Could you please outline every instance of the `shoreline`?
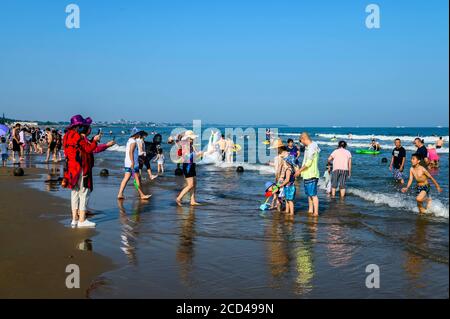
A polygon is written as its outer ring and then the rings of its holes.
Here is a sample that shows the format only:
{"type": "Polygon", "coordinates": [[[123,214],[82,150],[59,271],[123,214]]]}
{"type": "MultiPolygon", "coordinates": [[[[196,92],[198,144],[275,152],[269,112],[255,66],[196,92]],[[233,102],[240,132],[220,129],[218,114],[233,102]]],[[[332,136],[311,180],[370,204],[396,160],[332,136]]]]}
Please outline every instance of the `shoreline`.
{"type": "Polygon", "coordinates": [[[53,218],[43,218],[42,214],[58,216],[63,212],[70,216],[70,203],[66,200],[47,194],[43,191],[35,190],[25,183],[44,174],[44,170],[33,168],[24,168],[26,176],[20,177],[12,176],[12,167],[0,168],[0,196],[1,200],[0,211],[0,280],[0,298],[56,298],[60,299],[71,298],[89,298],[89,291],[95,286],[102,283],[100,275],[114,268],[110,259],[95,252],[78,250],[77,246],[86,240],[90,240],[96,236],[97,232],[92,229],[73,229],[65,227],[53,218]],[[65,284],[66,278],[69,274],[65,272],[68,264],[77,264],[80,269],[80,288],[68,289],[65,284]]]}

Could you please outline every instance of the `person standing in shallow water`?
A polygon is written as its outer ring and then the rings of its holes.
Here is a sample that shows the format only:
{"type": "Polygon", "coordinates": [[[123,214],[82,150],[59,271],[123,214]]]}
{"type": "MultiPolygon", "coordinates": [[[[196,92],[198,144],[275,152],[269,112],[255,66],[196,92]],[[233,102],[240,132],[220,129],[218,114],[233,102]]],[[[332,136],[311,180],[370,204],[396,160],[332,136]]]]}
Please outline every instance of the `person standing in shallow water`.
{"type": "Polygon", "coordinates": [[[436,188],[439,193],[443,191],[442,190],[437,182],[425,168],[420,164],[421,158],[419,154],[413,154],[411,158],[411,162],[412,166],[410,169],[410,174],[408,182],[406,187],[402,188],[401,192],[406,193],[411,186],[413,181],[416,180],[416,199],[419,213],[425,213],[431,204],[431,197],[429,197],[429,193],[431,188],[429,182],[430,179],[436,187],[436,188]],[[422,205],[426,202],[428,204],[426,208],[422,205]]]}
{"type": "Polygon", "coordinates": [[[312,141],[308,133],[304,132],[300,135],[300,142],[305,145],[305,149],[304,156],[301,168],[295,173],[295,177],[301,176],[304,181],[304,190],[307,197],[308,195],[308,200],[309,206],[308,213],[314,216],[318,216],[319,208],[319,200],[317,194],[317,187],[320,175],[318,165],[320,149],[316,143],[312,141]]]}
{"type": "Polygon", "coordinates": [[[333,168],[331,178],[332,189],[331,190],[331,196],[335,197],[336,193],[336,189],[339,188],[341,198],[345,198],[346,186],[346,182],[351,176],[352,160],[352,156],[350,152],[346,148],[348,144],[344,141],[340,141],[338,144],[338,148],[332,152],[328,159],[328,163],[332,162],[332,166],[333,168]]]}
{"type": "Polygon", "coordinates": [[[71,197],[72,219],[71,226],[80,228],[87,227],[95,227],[95,223],[86,219],[87,207],[90,193],[93,189],[92,176],[93,158],[92,154],[95,150],[100,139],[99,135],[94,136],[93,140],[89,142],[85,136],[90,129],[92,121],[89,117],[85,119],[80,115],[76,115],[71,118],[71,124],[67,129],[67,133],[64,137],[63,143],[66,160],[66,164],[62,186],[71,189],[71,197]]]}
{"type": "Polygon", "coordinates": [[[181,141],[182,147],[182,159],[183,161],[182,168],[186,183],[185,187],[181,191],[176,199],[177,206],[182,206],[182,201],[184,196],[188,193],[190,193],[190,206],[196,206],[200,204],[196,202],[196,198],[195,196],[197,184],[196,179],[196,167],[195,158],[202,156],[203,152],[200,152],[196,150],[193,144],[194,140],[198,137],[196,136],[193,131],[189,130],[184,133],[181,141]]]}
{"type": "Polygon", "coordinates": [[[119,192],[117,198],[122,201],[125,198],[123,193],[126,186],[131,177],[133,176],[136,184],[136,189],[139,195],[142,200],[147,200],[153,195],[144,194],[141,188],[139,169],[139,155],[137,143],[136,139],[139,139],[144,132],[134,128],[127,142],[125,155],[124,166],[125,173],[122,181],[120,187],[119,192]]]}
{"type": "Polygon", "coordinates": [[[401,144],[401,139],[397,138],[394,143],[395,143],[395,147],[392,152],[392,157],[390,165],[390,170],[392,171],[394,180],[402,185],[404,184],[404,179],[403,174],[406,158],[406,151],[402,145],[401,144]]]}

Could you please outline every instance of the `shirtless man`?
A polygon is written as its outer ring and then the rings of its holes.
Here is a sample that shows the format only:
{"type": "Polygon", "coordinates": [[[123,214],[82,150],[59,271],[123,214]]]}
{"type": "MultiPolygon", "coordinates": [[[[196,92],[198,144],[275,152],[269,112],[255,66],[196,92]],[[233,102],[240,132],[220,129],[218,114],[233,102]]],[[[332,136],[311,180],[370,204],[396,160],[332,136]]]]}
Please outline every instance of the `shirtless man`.
{"type": "Polygon", "coordinates": [[[381,149],[381,145],[374,139],[373,138],[369,147],[371,149],[375,151],[380,151],[381,149]]]}
{"type": "Polygon", "coordinates": [[[225,161],[225,154],[226,156],[225,150],[226,152],[226,147],[227,143],[225,139],[225,135],[221,135],[221,139],[217,142],[217,144],[219,147],[221,153],[222,159],[222,161],[225,161]]]}
{"type": "Polygon", "coordinates": [[[436,149],[439,149],[443,147],[444,143],[442,136],[436,141],[436,149]]]}
{"type": "Polygon", "coordinates": [[[436,181],[431,175],[424,167],[420,165],[421,157],[417,154],[413,154],[411,158],[411,162],[412,166],[410,170],[410,174],[407,186],[401,190],[405,194],[411,186],[414,179],[416,180],[416,199],[418,208],[420,213],[425,213],[429,207],[431,203],[431,199],[429,196],[429,192],[431,188],[428,179],[432,181],[438,191],[441,192],[442,190],[439,185],[436,181]],[[422,203],[427,202],[427,207],[425,208],[422,203]]]}
{"type": "Polygon", "coordinates": [[[53,159],[55,162],[56,156],[56,155],[54,152],[56,145],[56,141],[53,136],[52,132],[50,128],[46,128],[45,132],[46,136],[47,146],[47,153],[45,162],[49,162],[51,152],[53,155],[53,159]]]}

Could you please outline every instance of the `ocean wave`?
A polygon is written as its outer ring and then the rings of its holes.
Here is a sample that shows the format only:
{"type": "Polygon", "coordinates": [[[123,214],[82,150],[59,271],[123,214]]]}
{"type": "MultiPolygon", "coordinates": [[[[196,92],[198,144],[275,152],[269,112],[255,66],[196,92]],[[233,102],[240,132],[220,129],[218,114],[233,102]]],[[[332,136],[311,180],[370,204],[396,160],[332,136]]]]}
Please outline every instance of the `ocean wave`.
{"type": "MultiPolygon", "coordinates": [[[[408,135],[404,136],[390,135],[392,136],[386,135],[363,135],[353,134],[351,139],[349,139],[348,134],[338,134],[320,133],[316,133],[315,136],[327,139],[337,138],[336,139],[349,141],[350,140],[364,140],[370,141],[370,140],[374,139],[382,141],[389,141],[393,142],[395,138],[400,138],[404,142],[413,142],[416,137],[420,137],[420,138],[424,139],[425,143],[435,143],[438,138],[437,136],[416,136],[408,135]]],[[[294,136],[298,137],[301,132],[288,132],[284,133],[278,133],[279,136],[294,136]]],[[[449,142],[449,135],[443,137],[444,142],[449,142]]]]}
{"type": "MultiPolygon", "coordinates": [[[[416,201],[409,196],[405,194],[401,193],[385,194],[376,192],[371,192],[366,190],[362,190],[355,188],[347,188],[347,193],[361,198],[367,201],[372,202],[377,205],[384,205],[392,208],[396,208],[401,210],[410,211],[418,214],[419,212],[417,206],[416,201]]],[[[430,207],[428,210],[433,216],[449,219],[449,207],[446,207],[444,203],[437,199],[433,199],[430,207]]],[[[319,188],[325,191],[326,187],[323,179],[321,179],[318,184],[319,188]]]]}
{"type": "MultiPolygon", "coordinates": [[[[360,148],[367,149],[369,145],[369,143],[365,143],[349,141],[347,143],[348,148],[360,148]]],[[[322,145],[326,145],[330,146],[337,147],[337,142],[327,141],[316,141],[317,144],[322,145]]],[[[382,150],[387,150],[391,151],[392,150],[394,146],[392,145],[384,144],[380,144],[382,150]]],[[[415,146],[411,145],[403,145],[404,149],[410,151],[415,152],[417,148],[415,146]]],[[[444,148],[436,149],[437,153],[449,153],[449,148],[443,147],[444,148]]]]}
{"type": "Polygon", "coordinates": [[[260,174],[269,175],[269,174],[273,175],[275,172],[273,167],[268,165],[258,164],[251,164],[243,162],[237,162],[229,163],[219,162],[221,163],[216,163],[214,166],[221,169],[232,168],[238,168],[236,167],[241,166],[245,169],[243,170],[256,171],[260,173],[260,174]]]}
{"type": "Polygon", "coordinates": [[[107,149],[109,151],[122,152],[126,152],[126,146],[122,146],[117,144],[115,145],[114,145],[107,149]]]}
{"type": "MultiPolygon", "coordinates": [[[[420,137],[420,138],[424,139],[425,143],[435,143],[438,138],[437,136],[399,136],[391,135],[393,136],[383,135],[352,135],[352,140],[369,140],[374,139],[384,141],[392,141],[396,138],[400,138],[404,142],[413,142],[416,137],[420,137]]],[[[318,133],[315,135],[324,138],[328,138],[330,139],[335,137],[338,139],[350,140],[348,134],[332,134],[318,133]]],[[[447,142],[449,141],[449,136],[442,136],[444,141],[447,142]]]]}
{"type": "MultiPolygon", "coordinates": [[[[348,188],[347,191],[348,193],[359,197],[367,201],[373,202],[377,205],[386,205],[393,208],[410,211],[415,213],[419,213],[415,200],[411,199],[411,197],[400,193],[388,194],[367,191],[354,188],[348,188]]],[[[441,201],[437,199],[433,199],[430,208],[428,209],[429,213],[430,213],[437,217],[449,218],[449,208],[444,205],[441,201]]]]}

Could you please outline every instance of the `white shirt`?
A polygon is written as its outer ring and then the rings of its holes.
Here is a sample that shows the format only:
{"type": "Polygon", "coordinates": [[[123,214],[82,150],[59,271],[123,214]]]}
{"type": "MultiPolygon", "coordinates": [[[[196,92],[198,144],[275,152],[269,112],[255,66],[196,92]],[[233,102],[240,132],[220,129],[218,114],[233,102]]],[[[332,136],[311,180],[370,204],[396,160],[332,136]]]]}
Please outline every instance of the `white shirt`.
{"type": "Polygon", "coordinates": [[[128,168],[132,168],[131,165],[131,159],[129,154],[131,149],[131,147],[133,144],[137,146],[135,147],[134,152],[134,168],[137,167],[138,167],[138,150],[137,143],[136,139],[132,138],[129,138],[126,145],[126,152],[125,156],[124,167],[128,168]]]}
{"type": "Polygon", "coordinates": [[[20,131],[19,136],[19,140],[21,143],[25,143],[25,138],[24,131],[20,131]]]}
{"type": "Polygon", "coordinates": [[[146,154],[145,149],[145,144],[143,139],[139,138],[138,138],[134,141],[136,141],[138,150],[138,154],[139,156],[144,155],[146,154]]]}

